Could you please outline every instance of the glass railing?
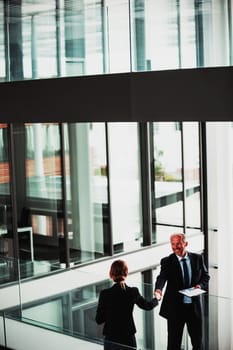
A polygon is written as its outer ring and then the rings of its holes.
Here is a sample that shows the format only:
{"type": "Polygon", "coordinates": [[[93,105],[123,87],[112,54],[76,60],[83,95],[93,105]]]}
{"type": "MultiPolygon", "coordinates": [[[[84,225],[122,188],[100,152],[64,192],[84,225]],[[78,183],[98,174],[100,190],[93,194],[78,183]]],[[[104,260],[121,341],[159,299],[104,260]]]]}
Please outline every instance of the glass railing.
{"type": "MultiPolygon", "coordinates": [[[[0,316],[1,331],[0,332],[0,345],[15,349],[23,349],[25,341],[33,348],[33,343],[42,341],[41,348],[45,348],[42,343],[46,340],[48,342],[55,341],[59,343],[58,348],[64,349],[68,343],[72,343],[76,348],[89,349],[102,349],[104,341],[102,333],[102,326],[98,326],[95,321],[95,317],[99,294],[101,290],[110,286],[110,281],[106,280],[80,288],[72,289],[64,293],[58,293],[42,298],[32,297],[33,287],[28,286],[22,290],[22,286],[15,286],[15,297],[18,292],[16,301],[12,297],[12,307],[8,301],[8,306],[0,316]]],[[[232,333],[233,325],[233,300],[230,298],[211,295],[206,293],[201,296],[204,311],[203,318],[203,350],[228,350],[233,348],[233,337],[232,333]]],[[[134,318],[137,330],[136,334],[137,348],[115,345],[114,349],[167,350],[167,325],[166,320],[159,315],[160,304],[151,311],[144,311],[135,306],[134,311],[134,318]]],[[[153,294],[153,284],[138,284],[137,286],[143,295],[150,299],[153,294]]],[[[191,350],[192,348],[186,326],[183,333],[182,345],[181,350],[191,350]]],[[[71,344],[69,348],[72,349],[71,344]]]]}
{"type": "Polygon", "coordinates": [[[18,283],[19,280],[25,280],[40,277],[44,275],[48,275],[55,272],[64,270],[59,263],[52,263],[49,261],[30,260],[22,259],[18,260],[11,257],[1,256],[0,254],[0,287],[7,284],[12,283],[18,283]]]}

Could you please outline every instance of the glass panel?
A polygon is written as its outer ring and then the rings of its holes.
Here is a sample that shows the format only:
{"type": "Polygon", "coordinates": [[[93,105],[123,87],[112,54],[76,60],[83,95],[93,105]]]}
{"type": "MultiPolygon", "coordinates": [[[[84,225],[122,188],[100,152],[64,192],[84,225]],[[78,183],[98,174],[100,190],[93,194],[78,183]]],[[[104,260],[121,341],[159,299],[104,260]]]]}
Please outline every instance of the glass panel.
{"type": "Polygon", "coordinates": [[[10,183],[11,179],[10,174],[9,158],[8,149],[8,133],[7,124],[0,124],[0,260],[1,280],[3,277],[3,280],[8,278],[12,279],[17,278],[16,272],[17,273],[17,266],[13,266],[16,261],[12,261],[12,266],[14,273],[9,275],[9,266],[11,265],[11,261],[5,259],[14,256],[13,236],[12,229],[12,208],[11,204],[10,183]]]}
{"type": "Polygon", "coordinates": [[[65,124],[66,180],[67,201],[68,213],[68,220],[69,242],[71,261],[78,263],[104,256],[110,252],[110,246],[109,217],[107,173],[105,123],[80,123],[78,124],[65,124]]]}
{"type": "MultiPolygon", "coordinates": [[[[211,66],[225,66],[232,65],[232,2],[227,0],[220,1],[213,2],[206,1],[197,8],[199,12],[199,19],[201,14],[203,17],[202,31],[203,41],[202,47],[203,45],[204,66],[208,67],[211,66]]],[[[198,18],[196,16],[196,21],[198,18]]]]}
{"type": "MultiPolygon", "coordinates": [[[[161,1],[159,0],[149,0],[144,2],[145,10],[140,12],[141,20],[146,16],[145,25],[145,45],[141,42],[137,49],[142,51],[145,47],[145,55],[146,67],[148,70],[173,69],[179,67],[179,36],[178,7],[176,1],[166,0],[161,1]]],[[[136,10],[135,17],[138,16],[137,8],[136,10]]],[[[144,40],[143,36],[141,40],[144,40]]]]}
{"type": "Polygon", "coordinates": [[[109,159],[110,189],[111,207],[111,211],[114,253],[126,251],[140,247],[142,242],[142,224],[141,201],[140,165],[139,154],[138,127],[136,123],[108,123],[109,159]]]}
{"type": "MultiPolygon", "coordinates": [[[[21,214],[19,235],[20,249],[20,255],[22,259],[50,261],[50,263],[58,263],[62,248],[60,245],[59,235],[65,233],[60,231],[63,226],[59,223],[63,221],[62,200],[62,180],[60,146],[60,141],[59,128],[58,124],[25,124],[26,154],[26,199],[21,214]]],[[[23,157],[23,151],[18,155],[23,157]]],[[[22,187],[22,196],[24,195],[22,187]]]]}
{"type": "Polygon", "coordinates": [[[181,132],[179,123],[169,122],[164,123],[160,122],[158,123],[154,123],[154,160],[155,178],[156,224],[176,225],[182,228],[183,224],[183,202],[182,179],[182,168],[181,145],[181,132]]]}
{"type": "Polygon", "coordinates": [[[133,0],[131,3],[131,13],[130,15],[132,19],[131,22],[131,31],[130,33],[131,37],[133,56],[132,54],[133,66],[135,71],[143,71],[151,68],[150,65],[150,61],[146,59],[146,47],[145,26],[146,18],[145,20],[146,3],[145,1],[137,0],[133,0]]]}
{"type": "Polygon", "coordinates": [[[196,53],[197,47],[196,40],[195,13],[194,2],[187,0],[179,0],[179,8],[177,3],[177,20],[179,24],[179,29],[180,31],[178,44],[180,45],[179,52],[180,50],[180,64],[182,68],[191,68],[197,66],[196,59],[196,53]]]}
{"type": "Polygon", "coordinates": [[[26,171],[27,179],[27,191],[28,197],[35,198],[41,198],[54,200],[62,198],[61,191],[61,162],[59,153],[60,151],[60,140],[58,124],[33,124],[25,124],[26,131],[27,153],[26,171]]]}
{"type": "Polygon", "coordinates": [[[41,13],[32,12],[29,16],[25,16],[22,21],[23,45],[24,56],[23,61],[24,77],[36,79],[37,78],[52,77],[57,76],[56,47],[56,29],[55,14],[52,12],[45,13],[41,12],[41,13]]]}
{"type": "Polygon", "coordinates": [[[232,65],[232,6],[229,0],[216,1],[166,0],[117,0],[108,0],[102,1],[88,0],[78,1],[74,0],[54,2],[32,3],[22,0],[22,5],[11,2],[6,7],[2,1],[0,5],[0,71],[0,81],[63,76],[77,76],[82,75],[136,71],[203,67],[232,65]]]}
{"type": "MultiPolygon", "coordinates": [[[[5,124],[0,124],[0,196],[9,195],[10,193],[10,178],[9,165],[8,148],[8,144],[7,125],[5,124]]],[[[6,213],[2,218],[6,219],[6,213]]],[[[1,223],[0,223],[1,226],[3,224],[1,223]]]]}
{"type": "Polygon", "coordinates": [[[106,48],[105,39],[103,32],[106,21],[105,18],[106,13],[102,8],[102,1],[92,1],[94,0],[80,1],[73,0],[71,1],[65,1],[64,5],[65,7],[64,17],[65,23],[65,30],[64,34],[65,40],[65,62],[66,76],[76,75],[95,74],[103,73],[105,62],[105,52],[106,48]]]}
{"type": "Polygon", "coordinates": [[[199,127],[198,123],[194,122],[190,122],[188,123],[183,123],[184,161],[184,173],[185,195],[186,193],[185,204],[186,225],[189,229],[200,228],[200,211],[201,213],[200,204],[200,170],[199,147],[199,127]]]}
{"type": "Polygon", "coordinates": [[[7,57],[5,57],[5,44],[4,27],[4,1],[0,2],[0,82],[4,82],[5,80],[6,74],[5,70],[7,57]]]}
{"type": "Polygon", "coordinates": [[[106,0],[107,8],[107,37],[106,39],[108,47],[108,52],[107,56],[109,61],[108,62],[108,71],[112,73],[122,72],[126,72],[131,71],[131,49],[129,29],[130,24],[129,21],[129,0],[120,0],[116,1],[110,0],[106,0]]]}
{"type": "Polygon", "coordinates": [[[173,233],[180,231],[182,231],[182,228],[177,228],[177,226],[167,225],[161,225],[157,224],[156,227],[156,243],[166,242],[170,241],[170,235],[173,233]]]}

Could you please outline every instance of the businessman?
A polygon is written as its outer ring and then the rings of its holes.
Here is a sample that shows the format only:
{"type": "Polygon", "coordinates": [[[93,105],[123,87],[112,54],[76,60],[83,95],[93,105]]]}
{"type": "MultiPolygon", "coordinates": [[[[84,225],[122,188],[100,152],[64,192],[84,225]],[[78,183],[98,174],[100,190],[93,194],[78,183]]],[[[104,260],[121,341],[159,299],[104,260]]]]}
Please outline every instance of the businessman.
{"type": "Polygon", "coordinates": [[[178,292],[180,290],[192,287],[207,290],[210,277],[208,273],[201,254],[192,253],[186,250],[188,243],[183,233],[176,233],[171,235],[170,240],[171,246],[173,253],[166,257],[162,258],[161,263],[161,269],[155,283],[155,291],[156,295],[160,294],[162,301],[160,311],[160,315],[167,319],[167,336],[168,334],[167,347],[168,350],[180,350],[184,326],[186,324],[189,335],[191,339],[193,350],[202,350],[202,315],[203,313],[200,295],[190,298],[178,292]],[[162,291],[166,284],[164,296],[162,291]]]}

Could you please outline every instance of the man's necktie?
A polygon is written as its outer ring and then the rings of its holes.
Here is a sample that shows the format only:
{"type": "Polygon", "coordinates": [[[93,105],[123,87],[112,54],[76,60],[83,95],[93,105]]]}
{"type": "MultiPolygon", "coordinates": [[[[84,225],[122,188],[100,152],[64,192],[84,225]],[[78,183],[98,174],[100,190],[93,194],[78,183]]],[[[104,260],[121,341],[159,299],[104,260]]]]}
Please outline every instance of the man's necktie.
{"type": "Polygon", "coordinates": [[[184,287],[187,288],[190,286],[190,282],[188,270],[186,260],[184,257],[182,260],[181,258],[181,260],[183,264],[184,280],[184,287]]]}

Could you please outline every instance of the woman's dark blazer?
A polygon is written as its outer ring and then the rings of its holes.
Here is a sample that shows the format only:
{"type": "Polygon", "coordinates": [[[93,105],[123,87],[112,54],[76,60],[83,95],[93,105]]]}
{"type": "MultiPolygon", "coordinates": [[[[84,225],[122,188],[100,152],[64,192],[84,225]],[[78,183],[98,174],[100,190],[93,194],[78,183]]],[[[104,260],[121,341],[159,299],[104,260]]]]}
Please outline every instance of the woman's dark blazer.
{"type": "Polygon", "coordinates": [[[135,304],[139,306],[142,309],[146,310],[150,310],[154,308],[158,303],[157,299],[152,299],[151,301],[147,301],[139,292],[138,287],[130,287],[125,284],[125,289],[116,283],[111,287],[107,289],[102,290],[100,294],[97,308],[96,317],[96,321],[98,325],[104,323],[103,334],[109,338],[116,339],[121,339],[130,335],[136,333],[136,329],[135,324],[133,318],[133,309],[135,304]]]}
{"type": "MultiPolygon", "coordinates": [[[[161,305],[160,314],[162,317],[169,318],[170,316],[179,315],[179,311],[182,303],[183,303],[183,295],[177,291],[184,289],[182,271],[178,259],[174,253],[166,257],[161,260],[161,270],[156,280],[155,286],[155,290],[158,289],[162,290],[167,282],[166,288],[161,305]]],[[[194,253],[188,253],[190,260],[191,264],[192,274],[191,287],[194,287],[196,285],[200,285],[202,289],[207,290],[210,277],[204,263],[202,255],[194,253]]],[[[202,313],[201,299],[200,295],[192,298],[192,300],[194,307],[194,311],[197,316],[201,317],[202,313]]]]}

